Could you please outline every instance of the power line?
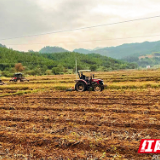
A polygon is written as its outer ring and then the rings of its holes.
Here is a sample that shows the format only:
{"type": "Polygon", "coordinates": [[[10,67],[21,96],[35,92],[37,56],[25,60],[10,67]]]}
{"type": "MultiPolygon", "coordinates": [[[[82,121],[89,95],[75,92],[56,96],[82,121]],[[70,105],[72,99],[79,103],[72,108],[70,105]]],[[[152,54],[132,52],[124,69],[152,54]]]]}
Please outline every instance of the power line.
{"type": "MultiPolygon", "coordinates": [[[[140,36],[128,37],[120,38],[122,37],[118,38],[109,39],[97,40],[92,40],[84,41],[70,42],[66,41],[60,42],[52,42],[55,43],[85,43],[89,42],[104,41],[116,40],[129,39],[135,38],[148,37],[159,37],[160,35],[150,35],[146,36],[140,36]]],[[[45,43],[32,43],[30,44],[4,44],[7,45],[40,45],[45,43]]],[[[51,44],[50,42],[49,44],[51,44]]]]}
{"type": "Polygon", "coordinates": [[[50,34],[64,32],[76,31],[81,30],[93,28],[105,26],[107,26],[119,24],[131,22],[136,21],[151,19],[155,18],[159,18],[160,16],[160,15],[151,17],[140,18],[134,19],[123,21],[112,23],[106,24],[102,24],[90,26],[73,29],[70,29],[55,31],[50,32],[46,33],[37,34],[35,35],[21,36],[14,37],[8,38],[0,39],[2,41],[7,40],[20,38],[33,37],[45,35],[50,34]]]}

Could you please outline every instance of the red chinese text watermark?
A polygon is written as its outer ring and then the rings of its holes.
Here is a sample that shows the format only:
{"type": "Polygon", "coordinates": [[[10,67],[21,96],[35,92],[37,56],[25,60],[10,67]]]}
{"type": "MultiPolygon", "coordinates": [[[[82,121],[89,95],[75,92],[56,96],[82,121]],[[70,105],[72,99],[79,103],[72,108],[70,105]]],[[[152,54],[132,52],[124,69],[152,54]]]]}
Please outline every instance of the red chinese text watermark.
{"type": "Polygon", "coordinates": [[[138,152],[139,153],[152,153],[156,154],[159,153],[160,155],[160,139],[142,139],[140,145],[138,152]]]}

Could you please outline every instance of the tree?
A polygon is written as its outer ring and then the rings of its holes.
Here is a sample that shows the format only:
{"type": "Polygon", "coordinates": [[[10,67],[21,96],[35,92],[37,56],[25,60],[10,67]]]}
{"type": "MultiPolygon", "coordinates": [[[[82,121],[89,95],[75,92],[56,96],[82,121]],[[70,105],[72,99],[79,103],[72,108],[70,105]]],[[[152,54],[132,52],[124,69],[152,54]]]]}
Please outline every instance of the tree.
{"type": "Polygon", "coordinates": [[[16,65],[15,63],[15,70],[18,72],[20,72],[24,70],[24,68],[22,64],[21,63],[17,63],[16,65]]]}
{"type": "Polygon", "coordinates": [[[45,73],[47,75],[52,75],[52,70],[46,70],[45,73]]]}
{"type": "Polygon", "coordinates": [[[96,71],[97,67],[96,65],[91,65],[90,68],[91,71],[96,71]]]}
{"type": "Polygon", "coordinates": [[[57,67],[53,67],[52,69],[52,73],[56,75],[59,74],[63,74],[64,68],[62,65],[58,65],[57,67]]]}

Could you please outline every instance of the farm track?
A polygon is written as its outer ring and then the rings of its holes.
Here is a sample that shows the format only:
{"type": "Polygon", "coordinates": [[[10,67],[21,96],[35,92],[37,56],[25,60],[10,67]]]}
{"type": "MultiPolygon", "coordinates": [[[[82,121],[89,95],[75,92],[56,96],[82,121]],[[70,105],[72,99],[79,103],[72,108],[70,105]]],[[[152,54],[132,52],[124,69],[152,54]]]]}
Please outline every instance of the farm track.
{"type": "Polygon", "coordinates": [[[98,93],[92,92],[85,92],[81,93],[77,92],[45,92],[20,96],[8,97],[0,98],[0,148],[4,153],[1,157],[8,159],[23,159],[27,158],[34,159],[38,159],[42,157],[48,159],[59,159],[63,157],[63,159],[84,159],[89,158],[100,159],[111,159],[114,157],[124,159],[133,159],[137,160],[142,159],[151,159],[152,156],[140,154],[137,153],[141,138],[159,138],[160,120],[159,116],[160,112],[159,96],[160,90],[148,90],[146,91],[120,91],[106,91],[98,93]]]}

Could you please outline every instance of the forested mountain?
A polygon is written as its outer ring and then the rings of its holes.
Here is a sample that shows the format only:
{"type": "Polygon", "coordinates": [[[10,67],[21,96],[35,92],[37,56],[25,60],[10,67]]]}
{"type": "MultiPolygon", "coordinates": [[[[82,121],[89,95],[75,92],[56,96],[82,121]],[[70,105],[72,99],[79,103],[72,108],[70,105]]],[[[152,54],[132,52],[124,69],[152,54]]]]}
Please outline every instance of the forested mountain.
{"type": "Polygon", "coordinates": [[[135,63],[139,64],[137,65],[143,68],[146,68],[148,66],[155,68],[159,68],[160,66],[160,52],[154,52],[151,54],[149,54],[145,56],[141,56],[137,58],[138,57],[127,57],[123,59],[123,60],[134,63],[135,63]]]}
{"type": "Polygon", "coordinates": [[[39,74],[40,72],[44,72],[48,69],[52,69],[54,67],[55,63],[54,61],[47,58],[45,58],[38,53],[34,53],[24,52],[14,51],[14,50],[2,47],[0,47],[0,71],[2,71],[2,75],[11,76],[15,71],[14,66],[15,68],[15,64],[20,63],[23,65],[27,74],[39,74]]]}
{"type": "Polygon", "coordinates": [[[2,75],[9,76],[13,75],[14,72],[16,72],[15,68],[15,64],[20,63],[23,65],[24,69],[23,73],[25,73],[31,75],[53,74],[74,73],[75,69],[75,59],[77,59],[78,67],[78,69],[90,69],[94,71],[96,70],[105,71],[103,70],[110,71],[108,70],[127,69],[132,69],[136,67],[138,67],[134,64],[125,62],[118,60],[113,59],[108,57],[97,54],[90,54],[86,55],[78,53],[73,52],[55,53],[49,53],[43,54],[32,52],[34,53],[28,52],[23,52],[15,51],[11,49],[0,47],[0,71],[2,75]]]}
{"type": "Polygon", "coordinates": [[[120,59],[124,61],[135,63],[137,63],[138,66],[144,68],[146,68],[146,66],[155,67],[155,68],[160,67],[160,55],[159,57],[160,49],[160,41],[156,41],[158,42],[146,42],[140,43],[124,44],[120,46],[114,47],[103,48],[91,51],[89,51],[89,53],[92,52],[97,53],[101,53],[99,54],[104,55],[118,59],[120,59]],[[143,57],[145,58],[140,58],[143,57]]]}
{"type": "Polygon", "coordinates": [[[85,50],[85,54],[88,53],[96,53],[110,57],[118,59],[123,59],[129,57],[134,57],[138,58],[139,56],[148,55],[146,54],[151,54],[153,52],[159,52],[160,50],[160,41],[156,41],[158,42],[149,42],[137,43],[125,44],[115,47],[108,47],[99,49],[91,50],[92,51],[88,50],[88,51],[85,49],[75,49],[76,52],[80,53],[84,50],[85,50]]]}
{"type": "MultiPolygon", "coordinates": [[[[119,46],[114,47],[96,48],[92,50],[84,49],[85,48],[74,49],[73,52],[88,54],[91,53],[95,53],[103,55],[109,57],[119,59],[126,59],[124,60],[132,59],[133,62],[134,60],[134,59],[139,57],[140,56],[144,56],[150,54],[154,52],[159,52],[160,50],[160,41],[155,41],[157,42],[149,42],[137,43],[123,44],[119,46]]],[[[43,48],[38,52],[43,53],[55,53],[70,52],[62,48],[58,47],[52,47],[48,46],[43,48]]]]}
{"type": "MultiPolygon", "coordinates": [[[[74,49],[73,52],[81,53],[86,54],[91,53],[91,50],[83,49],[84,48],[80,48],[78,49],[74,49]]],[[[93,53],[93,52],[92,51],[92,53],[93,53]]]]}
{"type": "Polygon", "coordinates": [[[60,47],[56,47],[55,45],[55,47],[47,46],[43,48],[38,52],[41,53],[58,53],[65,52],[69,52],[69,51],[60,47]]]}
{"type": "Polygon", "coordinates": [[[6,48],[6,46],[1,44],[0,43],[0,47],[2,47],[6,48]]]}
{"type": "Polygon", "coordinates": [[[67,52],[63,53],[47,54],[43,54],[44,57],[47,58],[51,59],[58,63],[60,65],[61,65],[66,68],[71,69],[75,68],[75,59],[77,59],[78,65],[78,69],[83,69],[100,70],[104,71],[102,70],[110,71],[108,70],[126,69],[132,69],[136,67],[138,67],[134,64],[125,62],[124,61],[116,60],[112,58],[104,56],[97,54],[88,54],[86,55],[78,53],[72,52],[67,52]]]}

